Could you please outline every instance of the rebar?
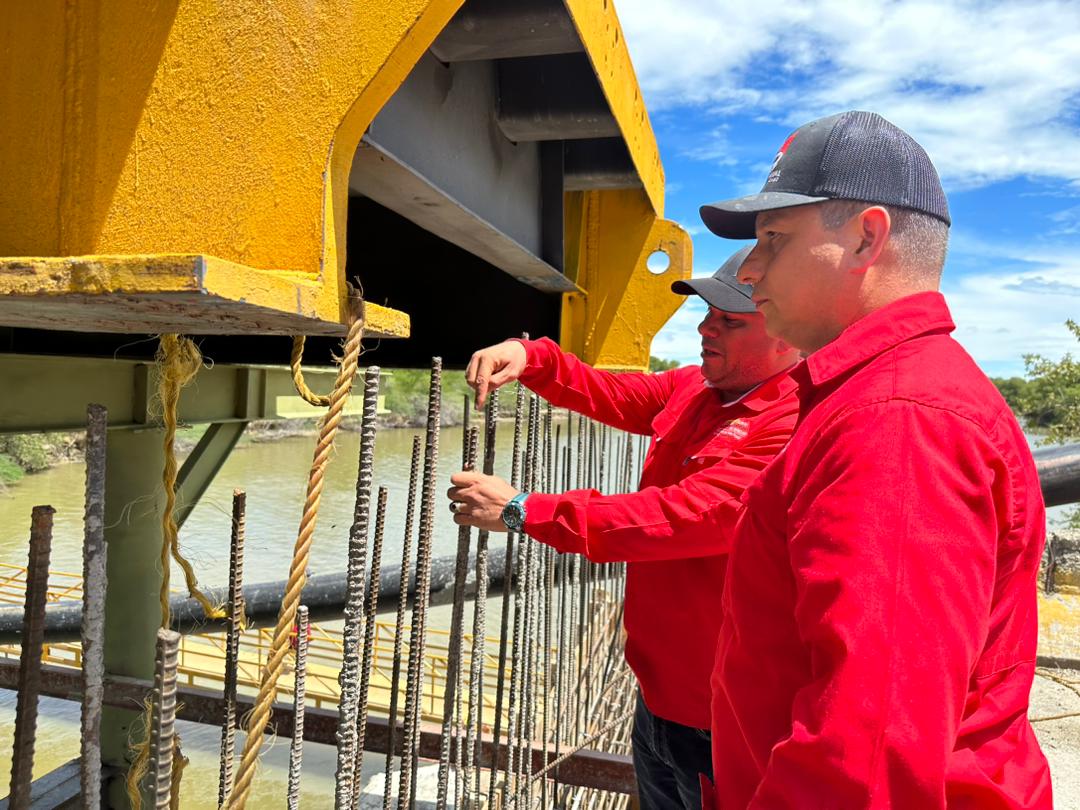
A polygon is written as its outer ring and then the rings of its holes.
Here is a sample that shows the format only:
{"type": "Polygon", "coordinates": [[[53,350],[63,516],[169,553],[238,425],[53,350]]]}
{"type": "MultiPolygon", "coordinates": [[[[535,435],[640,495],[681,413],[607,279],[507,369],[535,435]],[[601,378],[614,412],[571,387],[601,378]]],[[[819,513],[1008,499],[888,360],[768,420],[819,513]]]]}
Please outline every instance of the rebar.
{"type": "Polygon", "coordinates": [[[387,488],[380,486],[377,494],[376,516],[371,554],[371,564],[364,620],[363,652],[360,670],[360,685],[357,701],[358,705],[356,719],[356,756],[354,765],[352,791],[354,808],[358,808],[360,801],[363,756],[366,735],[370,679],[375,646],[376,614],[380,590],[381,562],[387,502],[387,488]]]}
{"type": "Polygon", "coordinates": [[[516,776],[516,756],[519,745],[517,734],[519,725],[517,712],[518,694],[518,683],[521,676],[519,660],[519,651],[522,644],[522,629],[524,606],[523,591],[527,566],[528,550],[530,545],[526,536],[523,534],[519,536],[518,552],[516,556],[517,572],[513,582],[514,611],[512,637],[510,648],[510,678],[508,689],[507,756],[501,796],[501,803],[503,807],[507,806],[512,777],[516,776]]]}
{"type": "Polygon", "coordinates": [[[294,674],[294,691],[293,695],[294,721],[290,750],[287,789],[287,810],[298,810],[303,752],[303,740],[305,717],[306,679],[306,666],[308,646],[308,636],[310,627],[308,609],[305,605],[300,605],[297,610],[296,633],[296,652],[294,674]]]}
{"type": "MultiPolygon", "coordinates": [[[[470,654],[470,672],[469,715],[467,719],[467,750],[465,758],[466,769],[475,767],[475,780],[471,800],[479,808],[481,800],[481,765],[476,758],[476,744],[482,730],[483,707],[482,703],[486,628],[486,604],[488,588],[488,552],[489,532],[482,530],[478,532],[476,560],[476,590],[473,615],[473,644],[470,654]]],[[[497,422],[499,403],[498,388],[489,397],[484,417],[484,446],[482,472],[486,475],[493,475],[496,450],[497,422]]],[[[470,786],[470,779],[464,778],[465,785],[470,786]]],[[[494,768],[494,764],[489,762],[489,767],[494,768]]]]}
{"type": "MultiPolygon", "coordinates": [[[[537,542],[528,537],[526,541],[530,549],[527,579],[524,645],[523,688],[521,733],[522,752],[519,761],[527,795],[525,800],[530,801],[532,767],[531,744],[534,734],[536,707],[536,689],[538,644],[539,640],[537,606],[539,599],[540,549],[537,542]]],[[[540,398],[534,395],[530,402],[525,469],[526,491],[536,490],[541,469],[540,422],[540,398]]]]}
{"type": "MultiPolygon", "coordinates": [[[[454,579],[453,602],[447,658],[446,680],[443,701],[442,736],[437,785],[436,810],[445,810],[447,804],[452,725],[461,666],[464,602],[471,535],[471,527],[464,525],[459,527],[454,579]]],[[[475,428],[465,427],[466,441],[463,454],[463,469],[469,471],[475,467],[477,433],[475,428]]]]}
{"type": "MultiPolygon", "coordinates": [[[[502,711],[504,700],[505,669],[510,631],[509,627],[510,607],[513,596],[512,576],[514,567],[516,534],[508,531],[505,545],[503,579],[504,584],[501,605],[498,668],[499,676],[496,685],[496,697],[493,729],[494,759],[490,766],[488,796],[488,806],[495,806],[495,787],[499,770],[498,755],[502,726],[502,711]]],[[[512,473],[511,484],[517,488],[520,484],[520,468],[518,459],[525,400],[525,387],[519,383],[516,390],[515,403],[513,442],[511,452],[512,473]]],[[[508,731],[507,742],[507,764],[509,764],[510,735],[508,731]]],[[[502,797],[505,804],[506,787],[504,783],[502,797]]]]}
{"type": "Polygon", "coordinates": [[[405,723],[398,808],[405,810],[410,806],[415,782],[412,778],[419,736],[419,707],[424,647],[426,640],[426,615],[429,599],[435,482],[438,454],[441,405],[441,358],[435,357],[432,362],[427,419],[417,561],[417,584],[412,617],[405,711],[405,723]]]}
{"type": "Polygon", "coordinates": [[[91,404],[87,410],[88,422],[85,453],[86,469],[83,558],[83,600],[81,630],[82,687],[80,766],[81,803],[84,810],[99,810],[101,802],[101,750],[100,729],[103,700],[106,570],[107,549],[104,539],[104,513],[107,428],[107,410],[103,405],[91,404]]]}
{"type": "Polygon", "coordinates": [[[222,807],[233,787],[236,719],[236,702],[240,637],[244,624],[243,569],[246,511],[246,495],[243,490],[237,489],[233,491],[230,548],[230,563],[228,587],[228,601],[229,621],[226,633],[225,662],[223,692],[225,708],[222,722],[218,806],[222,807]]]}
{"type": "Polygon", "coordinates": [[[9,806],[15,808],[29,807],[33,768],[38,703],[41,684],[42,645],[44,637],[44,626],[54,509],[47,505],[33,507],[32,511],[23,624],[13,746],[9,806]]]}
{"type": "Polygon", "coordinates": [[[152,692],[151,727],[149,750],[149,777],[156,810],[169,810],[171,805],[176,703],[176,675],[180,634],[164,628],[158,628],[156,642],[154,688],[152,692]]]}
{"type": "Polygon", "coordinates": [[[420,466],[421,440],[419,436],[413,436],[412,449],[400,572],[399,600],[395,620],[395,635],[389,711],[388,740],[386,758],[383,810],[390,810],[392,793],[389,786],[393,759],[396,750],[398,695],[400,686],[401,660],[404,626],[404,618],[407,606],[410,577],[411,550],[414,509],[420,466]]]}
{"type": "Polygon", "coordinates": [[[359,672],[360,628],[365,590],[367,539],[370,516],[371,487],[375,441],[377,401],[380,368],[371,365],[365,370],[362,420],[354,517],[349,535],[347,573],[347,591],[342,646],[342,664],[340,672],[339,724],[337,736],[337,765],[335,779],[335,810],[349,810],[352,806],[353,775],[356,756],[356,731],[358,707],[357,680],[359,672]]]}

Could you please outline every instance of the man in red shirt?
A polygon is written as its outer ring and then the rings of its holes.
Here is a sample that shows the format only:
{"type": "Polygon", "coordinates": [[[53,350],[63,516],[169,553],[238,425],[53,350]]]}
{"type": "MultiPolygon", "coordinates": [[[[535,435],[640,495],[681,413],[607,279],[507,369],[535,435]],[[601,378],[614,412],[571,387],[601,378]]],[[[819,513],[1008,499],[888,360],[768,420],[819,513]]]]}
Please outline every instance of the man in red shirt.
{"type": "Polygon", "coordinates": [[[715,792],[706,808],[1051,808],[1049,769],[1026,716],[1037,643],[1036,574],[1044,542],[1045,516],[1038,480],[1022,431],[1001,396],[949,333],[955,328],[938,288],[951,220],[937,174],[925,152],[911,137],[874,113],[848,112],[806,124],[783,144],[761,194],[703,207],[702,218],[718,236],[758,240],[739,277],[754,287],[753,298],[770,332],[809,353],[795,372],[801,401],[799,424],[789,445],[747,491],[730,558],[713,679],[712,731],[715,792]]]}
{"type": "Polygon", "coordinates": [[[466,372],[481,407],[489,390],[517,379],[551,402],[629,432],[653,436],[637,493],[605,496],[593,490],[522,496],[502,479],[465,472],[454,475],[449,495],[456,522],[495,531],[517,528],[562,552],[580,553],[597,562],[629,561],[625,603],[626,657],[641,685],[632,742],[642,808],[700,808],[699,774],[710,770],[708,679],[720,623],[718,583],[723,580],[729,541],[744,489],[774,457],[791,435],[797,410],[793,383],[785,371],[798,360],[796,351],[765,333],[763,319],[749,299],[749,289],[733,280],[750,247],[731,257],[714,277],[673,284],[676,293],[697,293],[710,307],[700,326],[703,364],[655,374],[596,371],[549,340],[508,341],[475,353],[466,372]]]}

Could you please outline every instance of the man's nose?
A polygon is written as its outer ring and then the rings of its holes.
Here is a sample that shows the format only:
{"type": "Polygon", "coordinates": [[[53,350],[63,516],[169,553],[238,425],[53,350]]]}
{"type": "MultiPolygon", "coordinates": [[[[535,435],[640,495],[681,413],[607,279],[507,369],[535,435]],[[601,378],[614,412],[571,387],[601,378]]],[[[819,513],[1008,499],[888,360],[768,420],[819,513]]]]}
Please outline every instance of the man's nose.
{"type": "Polygon", "coordinates": [[[753,285],[761,280],[763,273],[763,265],[762,258],[759,252],[759,246],[755,246],[740,267],[736,276],[739,283],[753,285]]]}
{"type": "Polygon", "coordinates": [[[701,335],[706,336],[716,336],[718,329],[718,318],[711,312],[706,315],[704,319],[699,325],[698,330],[701,335]]]}

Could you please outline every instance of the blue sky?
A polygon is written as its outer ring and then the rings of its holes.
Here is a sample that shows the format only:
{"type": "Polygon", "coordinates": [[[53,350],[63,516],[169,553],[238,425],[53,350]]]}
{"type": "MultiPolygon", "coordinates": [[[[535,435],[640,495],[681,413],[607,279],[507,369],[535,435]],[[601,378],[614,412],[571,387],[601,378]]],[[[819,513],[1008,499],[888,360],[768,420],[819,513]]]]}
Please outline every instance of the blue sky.
{"type": "MultiPolygon", "coordinates": [[[[953,226],[943,288],[958,326],[955,335],[989,375],[1021,374],[1025,352],[1057,357],[1080,348],[1064,326],[1066,318],[1080,319],[1080,2],[940,3],[903,1],[855,3],[837,0],[620,0],[616,5],[649,110],[667,175],[667,217],[680,222],[694,237],[694,275],[709,275],[740,244],[714,238],[700,223],[698,205],[759,190],[772,158],[787,135],[803,122],[846,109],[872,109],[907,130],[926,148],[941,174],[951,207],[953,226]]],[[[653,341],[653,354],[690,363],[699,361],[696,328],[704,306],[691,298],[653,341]]]]}

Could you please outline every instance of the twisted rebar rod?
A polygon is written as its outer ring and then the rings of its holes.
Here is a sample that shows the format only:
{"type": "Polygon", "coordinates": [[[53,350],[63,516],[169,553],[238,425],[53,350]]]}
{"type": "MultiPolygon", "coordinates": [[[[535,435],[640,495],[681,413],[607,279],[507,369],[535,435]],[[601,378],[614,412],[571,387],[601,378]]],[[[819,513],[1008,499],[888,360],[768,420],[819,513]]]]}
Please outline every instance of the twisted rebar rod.
{"type": "Polygon", "coordinates": [[[16,700],[16,712],[12,758],[9,807],[24,808],[30,806],[30,800],[41,676],[42,652],[47,594],[49,561],[51,550],[54,508],[47,505],[33,507],[32,511],[24,609],[24,617],[16,700]]]}
{"type": "Polygon", "coordinates": [[[233,491],[230,548],[230,565],[228,587],[228,600],[229,622],[226,633],[225,665],[223,691],[224,708],[220,752],[219,793],[218,806],[222,807],[233,786],[233,779],[235,752],[236,703],[240,636],[244,625],[243,568],[243,557],[245,532],[246,495],[243,490],[237,489],[233,491]]]}
{"type": "Polygon", "coordinates": [[[387,501],[387,488],[380,486],[377,498],[376,517],[371,556],[371,566],[368,589],[368,598],[365,611],[364,642],[360,673],[360,685],[358,697],[358,709],[356,721],[356,756],[353,779],[353,807],[358,808],[360,803],[361,775],[367,724],[370,678],[375,647],[376,613],[381,581],[381,562],[387,501]]]}
{"type": "Polygon", "coordinates": [[[426,641],[426,616],[429,599],[433,526],[435,498],[435,481],[439,442],[439,430],[441,415],[441,358],[435,357],[432,362],[425,442],[425,450],[421,497],[420,524],[417,557],[417,582],[411,626],[404,730],[398,805],[400,810],[411,807],[414,783],[413,774],[419,741],[419,708],[424,648],[426,641]]]}
{"type": "Polygon", "coordinates": [[[395,621],[395,634],[389,710],[388,738],[385,771],[385,781],[383,801],[383,810],[390,810],[392,793],[390,789],[390,781],[397,740],[397,721],[401,668],[401,657],[404,627],[404,618],[407,607],[410,577],[412,533],[416,495],[420,466],[421,440],[420,436],[413,436],[412,449],[400,572],[399,598],[395,621]]]}
{"type": "Polygon", "coordinates": [[[301,605],[297,608],[296,639],[297,643],[294,676],[294,693],[293,697],[294,717],[293,733],[291,738],[287,788],[287,810],[298,810],[303,752],[303,740],[305,717],[306,683],[306,665],[308,646],[308,635],[310,626],[307,606],[301,605]]]}
{"type": "Polygon", "coordinates": [[[380,368],[372,366],[366,370],[364,380],[363,408],[354,517],[349,536],[345,614],[342,661],[339,677],[340,691],[337,736],[337,765],[335,777],[335,810],[350,810],[352,803],[356,749],[358,702],[357,680],[359,675],[360,635],[366,585],[366,562],[376,430],[375,426],[380,368]]]}
{"type": "Polygon", "coordinates": [[[154,688],[152,694],[152,706],[149,754],[149,770],[151,790],[154,796],[155,810],[170,810],[172,795],[176,697],[176,675],[180,634],[163,628],[158,628],[156,644],[154,688]]]}
{"type": "Polygon", "coordinates": [[[107,429],[107,410],[103,405],[90,404],[87,410],[88,422],[85,453],[86,469],[83,559],[83,602],[81,627],[82,677],[83,695],[81,711],[80,801],[84,810],[99,810],[101,803],[101,760],[100,729],[103,701],[106,570],[107,547],[104,538],[104,513],[107,429]]]}
{"type": "MultiPolygon", "coordinates": [[[[453,602],[447,658],[447,666],[443,705],[442,732],[437,785],[436,810],[445,810],[447,802],[453,716],[461,666],[464,604],[471,532],[471,527],[464,525],[459,527],[454,579],[453,602]]],[[[475,428],[465,427],[466,443],[463,454],[463,470],[471,470],[475,467],[476,445],[477,434],[475,428]]]]}

